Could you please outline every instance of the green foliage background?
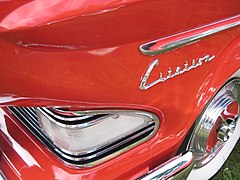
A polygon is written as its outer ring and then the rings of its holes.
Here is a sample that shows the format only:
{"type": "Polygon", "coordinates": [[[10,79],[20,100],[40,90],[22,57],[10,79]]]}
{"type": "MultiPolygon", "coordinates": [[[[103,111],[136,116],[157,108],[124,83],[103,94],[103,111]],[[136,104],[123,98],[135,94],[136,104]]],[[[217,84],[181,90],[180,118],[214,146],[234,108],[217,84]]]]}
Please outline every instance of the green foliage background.
{"type": "Polygon", "coordinates": [[[215,180],[240,180],[240,140],[239,140],[236,146],[233,151],[230,155],[228,159],[224,165],[220,170],[212,179],[215,180]]]}

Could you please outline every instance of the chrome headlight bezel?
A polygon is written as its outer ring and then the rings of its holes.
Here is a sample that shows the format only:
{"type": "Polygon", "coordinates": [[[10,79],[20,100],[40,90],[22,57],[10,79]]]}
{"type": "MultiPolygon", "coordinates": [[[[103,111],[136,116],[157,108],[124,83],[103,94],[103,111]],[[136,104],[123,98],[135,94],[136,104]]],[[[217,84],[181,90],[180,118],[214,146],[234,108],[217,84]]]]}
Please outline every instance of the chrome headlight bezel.
{"type": "Polygon", "coordinates": [[[77,168],[93,167],[97,165],[113,158],[141,144],[145,142],[155,135],[159,127],[159,120],[158,116],[153,113],[140,110],[124,110],[120,109],[108,110],[99,110],[77,111],[67,110],[68,115],[64,114],[66,112],[60,112],[58,108],[36,108],[22,107],[20,108],[14,107],[9,108],[18,119],[40,140],[45,144],[48,149],[56,154],[66,165],[77,168]],[[108,143],[107,145],[100,148],[96,148],[89,151],[79,152],[72,152],[56,144],[46,133],[41,126],[37,119],[37,109],[43,111],[51,111],[51,117],[50,119],[51,123],[56,123],[59,127],[66,128],[81,128],[94,126],[97,123],[101,122],[102,120],[99,114],[110,114],[112,115],[118,113],[129,114],[136,114],[147,117],[153,119],[154,125],[145,132],[141,132],[138,134],[134,134],[126,141],[125,139],[118,144],[114,144],[115,142],[108,143]],[[92,116],[92,114],[96,114],[100,118],[98,122],[91,123],[83,121],[84,122],[79,125],[74,124],[81,121],[82,117],[87,118],[92,116]],[[103,151],[105,147],[109,148],[107,152],[103,151]],[[64,121],[69,123],[69,125],[63,124],[64,121]],[[55,117],[60,121],[56,121],[55,117]],[[112,143],[115,146],[111,146],[112,143]],[[61,115],[62,119],[59,117],[61,115]],[[68,117],[70,119],[68,122],[68,117]]]}

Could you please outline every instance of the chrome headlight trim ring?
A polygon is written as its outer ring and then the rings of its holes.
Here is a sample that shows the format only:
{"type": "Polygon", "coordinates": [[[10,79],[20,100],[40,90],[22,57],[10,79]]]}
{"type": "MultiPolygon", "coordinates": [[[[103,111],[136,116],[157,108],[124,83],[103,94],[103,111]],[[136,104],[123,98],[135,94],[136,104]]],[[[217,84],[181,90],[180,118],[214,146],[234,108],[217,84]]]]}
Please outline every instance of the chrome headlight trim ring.
{"type": "MultiPolygon", "coordinates": [[[[146,116],[150,118],[154,121],[154,128],[149,128],[143,132],[139,134],[133,135],[130,140],[124,141],[119,144],[119,146],[114,146],[109,149],[108,148],[106,152],[103,146],[103,151],[98,149],[93,150],[95,151],[84,152],[84,154],[78,153],[72,153],[61,148],[55,145],[44,133],[41,128],[37,123],[37,116],[34,117],[34,111],[39,108],[24,107],[18,108],[20,107],[9,107],[9,110],[29,129],[41,142],[45,144],[48,149],[56,155],[61,160],[68,166],[76,168],[80,168],[93,167],[97,165],[113,158],[141,144],[152,138],[158,130],[160,122],[158,116],[150,112],[139,110],[107,110],[103,110],[97,111],[97,114],[101,114],[103,112],[113,114],[116,112],[120,112],[128,114],[131,114],[135,112],[142,115],[146,116]]],[[[87,114],[95,113],[93,109],[93,111],[87,111],[86,115],[87,114]]],[[[52,117],[51,121],[56,122],[52,117]]],[[[74,121],[69,122],[75,122],[75,118],[74,121]]],[[[73,127],[76,128],[77,126],[73,127]]],[[[65,125],[62,126],[65,127],[65,125]]]]}

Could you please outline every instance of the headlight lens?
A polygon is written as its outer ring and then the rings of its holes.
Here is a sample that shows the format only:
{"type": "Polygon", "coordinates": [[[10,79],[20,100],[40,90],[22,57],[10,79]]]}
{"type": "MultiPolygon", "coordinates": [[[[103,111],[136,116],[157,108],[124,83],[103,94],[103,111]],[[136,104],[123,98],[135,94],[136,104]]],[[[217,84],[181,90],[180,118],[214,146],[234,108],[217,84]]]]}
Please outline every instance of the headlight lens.
{"type": "Polygon", "coordinates": [[[141,111],[104,111],[80,112],[81,113],[75,112],[74,114],[60,115],[61,111],[59,109],[59,114],[55,113],[48,109],[44,108],[37,108],[37,116],[40,126],[42,130],[51,141],[59,148],[63,151],[69,153],[69,154],[80,155],[92,152],[105,147],[111,144],[113,149],[115,143],[119,141],[126,141],[130,140],[135,137],[140,136],[146,132],[150,130],[154,130],[156,125],[156,116],[150,113],[146,113],[141,111]]]}

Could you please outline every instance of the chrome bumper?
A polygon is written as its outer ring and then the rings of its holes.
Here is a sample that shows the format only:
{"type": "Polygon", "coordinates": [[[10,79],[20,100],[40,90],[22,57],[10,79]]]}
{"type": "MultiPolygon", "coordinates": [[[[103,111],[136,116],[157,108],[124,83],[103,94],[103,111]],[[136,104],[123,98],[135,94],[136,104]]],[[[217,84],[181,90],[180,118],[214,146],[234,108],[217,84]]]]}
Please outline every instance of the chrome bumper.
{"type": "Polygon", "coordinates": [[[193,168],[194,164],[194,157],[192,153],[193,152],[187,151],[186,152],[174,157],[166,162],[157,167],[146,174],[138,178],[138,180],[148,180],[167,179],[186,179],[193,168]]]}

